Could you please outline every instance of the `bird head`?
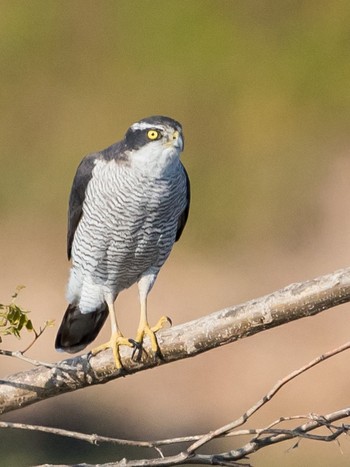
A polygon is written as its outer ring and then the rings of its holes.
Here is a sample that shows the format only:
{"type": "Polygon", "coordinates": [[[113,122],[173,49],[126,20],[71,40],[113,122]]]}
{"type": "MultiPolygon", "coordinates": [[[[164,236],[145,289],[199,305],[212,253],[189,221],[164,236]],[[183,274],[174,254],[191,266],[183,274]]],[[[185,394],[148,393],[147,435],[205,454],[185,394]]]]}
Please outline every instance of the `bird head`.
{"type": "Polygon", "coordinates": [[[152,116],[141,120],[131,125],[125,136],[125,143],[127,151],[131,159],[139,163],[150,164],[154,163],[158,166],[163,165],[165,166],[174,159],[179,157],[184,147],[184,143],[181,124],[171,118],[163,116],[152,116]]]}

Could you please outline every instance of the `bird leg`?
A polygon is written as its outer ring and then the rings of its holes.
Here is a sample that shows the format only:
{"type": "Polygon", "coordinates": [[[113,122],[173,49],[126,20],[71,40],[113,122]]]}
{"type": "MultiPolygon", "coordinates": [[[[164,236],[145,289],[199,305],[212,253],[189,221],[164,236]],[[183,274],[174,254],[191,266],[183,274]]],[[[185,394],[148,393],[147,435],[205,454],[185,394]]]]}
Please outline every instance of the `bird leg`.
{"type": "Polygon", "coordinates": [[[109,341],[93,349],[91,353],[93,356],[102,351],[106,349],[111,348],[113,352],[114,359],[116,368],[120,370],[123,368],[120,357],[119,348],[122,344],[123,345],[131,347],[135,347],[135,343],[130,339],[124,337],[119,328],[117,323],[116,316],[114,310],[113,304],[108,304],[109,313],[111,321],[111,337],[109,341]]]}
{"type": "Polygon", "coordinates": [[[155,326],[151,327],[149,325],[147,317],[147,303],[146,299],[141,300],[141,311],[140,320],[135,341],[135,347],[132,356],[133,359],[137,351],[136,360],[140,362],[142,355],[142,351],[145,351],[142,346],[144,337],[145,335],[149,337],[151,342],[151,349],[158,357],[162,359],[162,355],[160,349],[156,336],[156,332],[163,328],[167,323],[172,324],[170,319],[168,317],[164,316],[161,317],[155,326]]]}

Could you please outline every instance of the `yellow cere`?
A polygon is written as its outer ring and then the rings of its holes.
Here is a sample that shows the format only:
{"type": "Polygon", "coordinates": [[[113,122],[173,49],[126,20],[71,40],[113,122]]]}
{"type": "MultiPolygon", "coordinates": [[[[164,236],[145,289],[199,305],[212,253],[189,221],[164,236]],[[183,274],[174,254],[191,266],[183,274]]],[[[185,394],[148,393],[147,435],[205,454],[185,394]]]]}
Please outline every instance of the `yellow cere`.
{"type": "Polygon", "coordinates": [[[159,138],[160,136],[160,132],[156,130],[149,130],[147,134],[148,138],[151,140],[155,140],[159,138]]]}

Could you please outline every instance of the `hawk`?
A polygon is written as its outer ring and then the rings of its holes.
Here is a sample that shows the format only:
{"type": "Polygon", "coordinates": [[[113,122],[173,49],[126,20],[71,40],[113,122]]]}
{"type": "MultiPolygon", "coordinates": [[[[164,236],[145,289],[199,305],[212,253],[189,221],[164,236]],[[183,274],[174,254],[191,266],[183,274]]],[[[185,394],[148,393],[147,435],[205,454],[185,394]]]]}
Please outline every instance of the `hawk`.
{"type": "Polygon", "coordinates": [[[181,124],[171,118],[163,116],[152,116],[132,124],[126,133],[124,139],[99,152],[87,155],[79,165],[74,179],[69,201],[67,247],[68,259],[72,259],[67,291],[68,306],[57,334],[55,345],[57,350],[72,353],[82,350],[95,339],[109,315],[111,323],[111,337],[109,341],[93,350],[93,355],[107,348],[112,348],[116,367],[122,368],[119,351],[121,345],[132,346],[141,358],[143,340],[145,335],[150,337],[152,351],[161,356],[155,333],[170,319],[163,315],[155,326],[150,327],[147,316],[147,297],[162,266],[168,257],[175,242],[180,238],[188,217],[190,201],[190,182],[186,171],[180,160],[184,142],[181,124]],[[134,284],[138,285],[140,305],[140,319],[135,339],[125,338],[118,327],[114,304],[119,293],[134,284]]]}

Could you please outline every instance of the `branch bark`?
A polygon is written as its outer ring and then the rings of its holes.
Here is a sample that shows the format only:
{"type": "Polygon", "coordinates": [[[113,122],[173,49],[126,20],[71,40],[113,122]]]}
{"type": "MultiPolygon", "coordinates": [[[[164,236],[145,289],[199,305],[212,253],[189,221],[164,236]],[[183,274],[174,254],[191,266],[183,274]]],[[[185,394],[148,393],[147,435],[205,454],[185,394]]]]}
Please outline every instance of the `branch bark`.
{"type": "Polygon", "coordinates": [[[146,339],[145,346],[147,353],[142,362],[134,362],[131,357],[132,350],[126,347],[121,350],[124,372],[115,369],[111,351],[105,351],[92,358],[87,355],[65,360],[52,368],[41,366],[31,370],[11,375],[0,381],[0,413],[11,411],[57,395],[92,385],[105,383],[113,379],[177,360],[192,357],[198,354],[289,322],[295,320],[316,315],[320,312],[343,303],[350,301],[350,267],[307,281],[293,284],[273,293],[236,306],[232,306],[198,319],[161,331],[157,334],[164,360],[155,359],[149,349],[149,343],[146,339]]]}

